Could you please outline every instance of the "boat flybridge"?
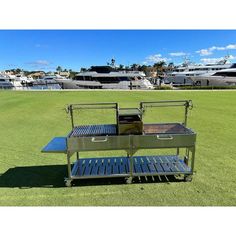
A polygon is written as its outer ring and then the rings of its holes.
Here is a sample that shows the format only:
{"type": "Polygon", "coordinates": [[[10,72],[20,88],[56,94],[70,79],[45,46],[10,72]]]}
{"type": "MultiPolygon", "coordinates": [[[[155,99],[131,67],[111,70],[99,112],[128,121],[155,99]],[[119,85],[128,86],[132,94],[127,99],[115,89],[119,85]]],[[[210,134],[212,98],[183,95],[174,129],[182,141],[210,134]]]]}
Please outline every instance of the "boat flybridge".
{"type": "Polygon", "coordinates": [[[69,89],[153,89],[153,85],[147,79],[144,73],[139,71],[118,71],[115,67],[109,66],[92,66],[89,71],[81,72],[76,75],[72,81],[63,82],[64,88],[69,89]]]}

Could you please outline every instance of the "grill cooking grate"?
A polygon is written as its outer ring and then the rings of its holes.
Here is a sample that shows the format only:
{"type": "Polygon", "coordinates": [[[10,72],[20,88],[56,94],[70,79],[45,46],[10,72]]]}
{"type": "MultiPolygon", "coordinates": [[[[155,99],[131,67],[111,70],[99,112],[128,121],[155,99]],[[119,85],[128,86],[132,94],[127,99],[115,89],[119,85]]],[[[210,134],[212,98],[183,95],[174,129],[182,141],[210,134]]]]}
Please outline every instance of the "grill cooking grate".
{"type": "Polygon", "coordinates": [[[116,125],[82,125],[84,126],[79,126],[75,127],[70,135],[70,137],[85,136],[99,136],[112,135],[116,135],[116,125]]]}
{"type": "Polygon", "coordinates": [[[188,129],[182,125],[177,123],[178,124],[144,124],[144,134],[186,134],[190,133],[189,129],[188,129]]]}

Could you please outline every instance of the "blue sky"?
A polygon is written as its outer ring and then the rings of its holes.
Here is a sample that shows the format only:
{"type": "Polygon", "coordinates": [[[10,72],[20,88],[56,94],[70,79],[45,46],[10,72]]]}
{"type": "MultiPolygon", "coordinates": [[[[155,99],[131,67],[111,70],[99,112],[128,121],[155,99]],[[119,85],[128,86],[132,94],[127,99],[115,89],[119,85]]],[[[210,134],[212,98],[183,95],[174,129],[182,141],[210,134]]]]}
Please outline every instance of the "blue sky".
{"type": "Polygon", "coordinates": [[[164,59],[167,63],[172,62],[177,64],[182,63],[186,55],[192,62],[201,63],[213,62],[229,54],[232,62],[236,62],[236,30],[0,30],[0,70],[15,68],[19,68],[29,70],[43,70],[47,71],[54,70],[59,65],[67,69],[80,70],[81,67],[89,67],[92,65],[105,65],[113,56],[116,60],[116,64],[130,65],[134,63],[141,64],[152,64],[164,59]]]}

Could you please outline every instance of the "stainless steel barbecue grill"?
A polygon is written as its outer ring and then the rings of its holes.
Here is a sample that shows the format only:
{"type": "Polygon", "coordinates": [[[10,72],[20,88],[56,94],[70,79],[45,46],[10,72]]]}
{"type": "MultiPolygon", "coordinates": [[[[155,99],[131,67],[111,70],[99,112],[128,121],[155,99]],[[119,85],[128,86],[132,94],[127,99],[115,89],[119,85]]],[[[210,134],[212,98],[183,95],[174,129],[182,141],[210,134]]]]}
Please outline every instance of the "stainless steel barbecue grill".
{"type": "Polygon", "coordinates": [[[185,181],[191,181],[194,168],[196,133],[187,127],[187,120],[188,110],[192,108],[192,100],[180,100],[175,101],[141,102],[139,108],[119,108],[118,103],[71,104],[66,108],[71,117],[72,131],[65,137],[57,137],[53,139],[43,148],[42,152],[63,153],[67,154],[68,176],[65,181],[66,186],[70,186],[74,179],[125,177],[128,184],[131,183],[134,177],[147,176],[163,176],[174,175],[182,176],[185,181]],[[166,123],[144,124],[142,118],[148,108],[153,107],[172,107],[180,106],[184,107],[184,119],[183,123],[166,123]],[[78,126],[74,124],[74,110],[80,110],[83,109],[114,109],[116,112],[116,124],[80,125],[78,126]],[[78,153],[88,151],[104,151],[107,150],[123,150],[127,153],[127,157],[118,157],[80,158],[78,153]],[[162,148],[174,149],[177,151],[172,155],[135,156],[136,152],[141,149],[160,149],[162,148]],[[76,160],[72,168],[71,161],[71,157],[76,153],[76,160]],[[181,156],[180,149],[185,149],[185,154],[181,156]]]}

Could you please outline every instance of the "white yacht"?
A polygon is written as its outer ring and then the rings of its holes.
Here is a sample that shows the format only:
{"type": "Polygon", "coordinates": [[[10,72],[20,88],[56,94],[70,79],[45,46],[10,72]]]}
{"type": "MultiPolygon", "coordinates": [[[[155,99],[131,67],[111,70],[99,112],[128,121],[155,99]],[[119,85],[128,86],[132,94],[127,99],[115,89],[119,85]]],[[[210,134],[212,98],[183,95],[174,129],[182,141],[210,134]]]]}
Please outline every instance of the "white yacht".
{"type": "Polygon", "coordinates": [[[183,63],[183,65],[176,68],[171,72],[166,75],[167,79],[165,80],[170,83],[177,84],[190,84],[194,83],[190,80],[190,76],[192,78],[196,76],[207,75],[211,75],[221,70],[230,68],[232,65],[231,63],[227,63],[229,56],[225,56],[223,59],[213,64],[200,65],[196,65],[192,64],[187,60],[183,63]]]}
{"type": "Polygon", "coordinates": [[[14,86],[12,82],[11,81],[10,77],[8,75],[4,74],[1,73],[0,76],[0,89],[12,89],[14,86]]]}
{"type": "Polygon", "coordinates": [[[8,75],[10,80],[12,83],[14,87],[14,89],[19,90],[26,89],[24,88],[32,84],[34,80],[33,79],[32,77],[27,77],[22,74],[19,74],[15,75],[8,75]]]}
{"type": "Polygon", "coordinates": [[[43,78],[35,80],[33,83],[33,86],[36,88],[40,88],[40,86],[44,88],[52,89],[59,89],[64,88],[64,84],[68,84],[72,83],[72,80],[58,75],[47,75],[49,76],[44,76],[43,78]]]}
{"type": "Polygon", "coordinates": [[[119,71],[115,68],[111,66],[92,66],[90,70],[85,72],[81,72],[76,75],[72,81],[63,82],[64,88],[69,89],[153,89],[153,85],[147,80],[145,75],[143,72],[135,71],[119,71]]]}
{"type": "Polygon", "coordinates": [[[189,76],[188,79],[192,80],[195,85],[208,86],[221,86],[232,85],[236,85],[236,63],[233,63],[230,68],[226,69],[223,69],[217,72],[210,74],[204,74],[197,76],[189,76]]]}
{"type": "Polygon", "coordinates": [[[17,81],[18,81],[22,84],[29,84],[33,82],[35,80],[31,77],[29,77],[22,75],[24,74],[17,74],[17,76],[16,74],[14,78],[16,82],[17,81]]]}

